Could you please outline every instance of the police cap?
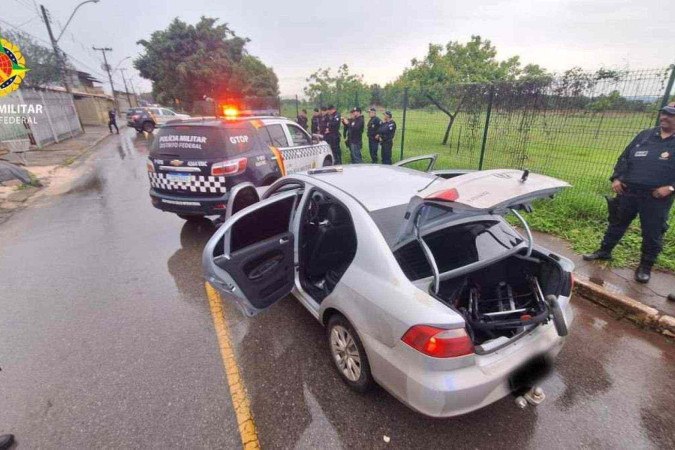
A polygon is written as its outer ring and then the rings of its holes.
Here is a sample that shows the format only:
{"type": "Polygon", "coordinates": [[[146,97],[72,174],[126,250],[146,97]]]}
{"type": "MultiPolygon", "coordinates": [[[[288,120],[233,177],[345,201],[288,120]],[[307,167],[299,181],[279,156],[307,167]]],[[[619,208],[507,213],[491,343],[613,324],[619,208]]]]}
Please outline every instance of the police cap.
{"type": "Polygon", "coordinates": [[[660,111],[669,115],[675,115],[675,102],[672,102],[662,108],[660,111]]]}
{"type": "Polygon", "coordinates": [[[391,111],[388,110],[384,112],[385,115],[391,118],[392,116],[392,115],[391,111]]]}

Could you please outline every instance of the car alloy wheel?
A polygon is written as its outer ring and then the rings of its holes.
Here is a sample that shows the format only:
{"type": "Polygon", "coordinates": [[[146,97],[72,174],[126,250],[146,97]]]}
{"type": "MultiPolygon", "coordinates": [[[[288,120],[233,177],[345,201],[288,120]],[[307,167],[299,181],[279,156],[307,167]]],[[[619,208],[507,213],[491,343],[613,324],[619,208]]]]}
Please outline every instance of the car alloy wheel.
{"type": "Polygon", "coordinates": [[[353,337],[347,329],[340,325],[336,325],[332,328],[330,336],[331,352],[338,368],[347,379],[353,382],[357,382],[361,376],[361,358],[359,350],[353,337]]]}

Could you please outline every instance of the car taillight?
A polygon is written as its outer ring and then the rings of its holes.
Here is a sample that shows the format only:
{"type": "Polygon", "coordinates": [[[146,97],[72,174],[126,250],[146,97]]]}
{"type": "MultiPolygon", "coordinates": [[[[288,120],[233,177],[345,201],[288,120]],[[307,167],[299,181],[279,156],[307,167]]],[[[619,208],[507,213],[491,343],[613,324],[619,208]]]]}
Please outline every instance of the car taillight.
{"type": "Polygon", "coordinates": [[[140,118],[140,115],[136,114],[133,114],[131,117],[132,120],[136,120],[140,118]]]}
{"type": "Polygon", "coordinates": [[[438,358],[444,358],[457,357],[467,355],[474,353],[474,347],[472,342],[465,329],[453,329],[449,330],[426,325],[415,325],[408,330],[402,337],[402,341],[418,351],[426,355],[438,358]]]}
{"type": "Polygon", "coordinates": [[[146,165],[148,173],[149,172],[155,172],[154,164],[150,161],[146,161],[146,165]]]}
{"type": "Polygon", "coordinates": [[[456,188],[450,188],[452,189],[438,191],[431,194],[424,199],[429,200],[445,201],[454,202],[459,198],[459,194],[456,188]]]}
{"type": "Polygon", "coordinates": [[[211,167],[211,175],[216,176],[229,176],[239,174],[245,171],[247,167],[247,158],[238,158],[240,159],[230,160],[218,163],[214,163],[211,167]]]}

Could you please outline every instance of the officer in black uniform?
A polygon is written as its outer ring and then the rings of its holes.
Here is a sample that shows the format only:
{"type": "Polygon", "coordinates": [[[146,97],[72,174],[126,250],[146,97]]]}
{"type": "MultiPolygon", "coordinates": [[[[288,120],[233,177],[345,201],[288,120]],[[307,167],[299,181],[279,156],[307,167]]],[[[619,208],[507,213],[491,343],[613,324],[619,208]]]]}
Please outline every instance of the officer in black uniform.
{"type": "Polygon", "coordinates": [[[355,164],[359,164],[363,162],[362,157],[362,136],[364,129],[364,119],[362,115],[362,111],[360,107],[354,107],[351,111],[351,118],[348,120],[343,119],[343,123],[345,132],[346,143],[350,151],[351,162],[355,164]]]}
{"type": "Polygon", "coordinates": [[[307,111],[306,109],[302,109],[297,117],[296,121],[303,129],[307,130],[308,119],[307,115],[307,111]]]}
{"type": "Polygon", "coordinates": [[[319,134],[323,135],[325,132],[327,126],[328,112],[326,107],[321,105],[320,109],[319,126],[319,134]]]}
{"type": "Polygon", "coordinates": [[[614,215],[610,213],[609,224],[599,250],[591,254],[584,255],[584,260],[604,260],[611,259],[611,252],[636,216],[640,216],[642,235],[641,261],[635,272],[635,280],[644,284],[649,281],[652,267],[662,248],[664,234],[668,228],[669,212],[673,203],[675,187],[675,102],[661,109],[659,117],[659,127],[644,130],[638,134],[623,152],[617,162],[611,177],[612,188],[616,194],[614,215]]]}
{"type": "Polygon", "coordinates": [[[372,107],[369,110],[369,116],[370,118],[367,125],[367,134],[369,145],[369,150],[372,162],[374,163],[378,163],[378,148],[379,142],[376,137],[381,121],[377,115],[376,108],[372,107]]]}
{"type": "Polygon", "coordinates": [[[390,165],[392,164],[392,153],[393,141],[396,129],[396,124],[392,118],[392,113],[389,111],[385,111],[384,118],[379,127],[377,132],[376,139],[381,143],[382,155],[382,163],[390,165]]]}
{"type": "Polygon", "coordinates": [[[311,133],[314,134],[319,134],[320,132],[320,119],[321,117],[318,108],[314,108],[313,113],[311,120],[311,133]]]}
{"type": "Polygon", "coordinates": [[[340,142],[340,130],[341,118],[334,105],[329,105],[325,131],[324,132],[324,138],[331,148],[335,164],[342,164],[340,142]]]}
{"type": "Polygon", "coordinates": [[[119,134],[119,129],[116,122],[116,112],[113,108],[108,111],[109,122],[108,123],[109,130],[111,134],[113,133],[112,128],[114,125],[117,134],[119,134]]]}

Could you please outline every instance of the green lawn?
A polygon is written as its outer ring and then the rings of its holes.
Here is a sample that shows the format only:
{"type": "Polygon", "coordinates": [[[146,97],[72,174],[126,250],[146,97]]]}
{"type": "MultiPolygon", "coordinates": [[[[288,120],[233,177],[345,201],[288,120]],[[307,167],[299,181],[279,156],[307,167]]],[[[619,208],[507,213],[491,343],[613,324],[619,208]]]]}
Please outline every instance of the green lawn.
{"type": "MultiPolygon", "coordinates": [[[[643,113],[622,114],[564,113],[549,112],[537,115],[527,112],[502,113],[493,111],[489,128],[483,167],[487,169],[503,167],[524,168],[568,181],[573,187],[553,200],[540,202],[529,217],[532,228],[566,238],[578,253],[593,251],[597,248],[606,227],[606,205],[603,195],[610,193],[609,177],[618,156],[632,138],[642,129],[653,126],[655,115],[643,113]]],[[[436,110],[409,110],[407,114],[403,157],[432,153],[439,154],[436,168],[478,168],[486,114],[460,114],[454,124],[447,145],[441,144],[447,125],[447,116],[436,110]]],[[[613,265],[618,267],[633,266],[639,261],[641,240],[637,220],[615,251],[613,265]]],[[[656,266],[662,269],[675,271],[675,227],[671,227],[666,236],[664,249],[656,266]]],[[[402,111],[393,110],[393,116],[399,126],[394,147],[394,160],[400,160],[400,140],[402,136],[402,111]]],[[[295,108],[282,111],[287,117],[295,117],[295,108]]]]}

